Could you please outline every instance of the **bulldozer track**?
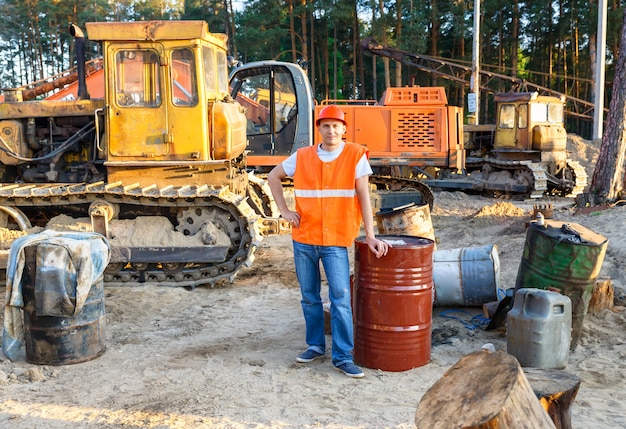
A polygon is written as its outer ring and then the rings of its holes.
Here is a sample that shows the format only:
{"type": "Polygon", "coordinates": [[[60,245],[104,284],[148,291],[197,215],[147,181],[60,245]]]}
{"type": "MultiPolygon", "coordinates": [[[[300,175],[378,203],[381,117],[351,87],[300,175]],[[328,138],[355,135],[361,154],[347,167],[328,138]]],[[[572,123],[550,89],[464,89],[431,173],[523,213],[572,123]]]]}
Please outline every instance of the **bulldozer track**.
{"type": "Polygon", "coordinates": [[[212,285],[225,280],[232,281],[241,268],[250,266],[254,259],[254,252],[262,238],[256,223],[259,217],[247,202],[247,199],[231,192],[226,188],[216,188],[208,186],[169,186],[160,188],[156,185],[143,187],[118,183],[107,184],[99,182],[90,184],[14,184],[0,186],[0,205],[23,209],[34,208],[58,207],[61,212],[67,212],[63,208],[82,206],[87,206],[95,201],[104,201],[136,207],[140,213],[146,207],[174,208],[179,209],[205,207],[217,207],[226,222],[237,223],[238,237],[231,237],[231,245],[225,261],[213,264],[188,262],[176,270],[171,270],[164,264],[143,264],[141,271],[133,267],[133,260],[116,270],[110,265],[104,276],[105,284],[115,286],[130,286],[148,282],[164,286],[177,286],[194,287],[202,285],[212,285]]]}
{"type": "Polygon", "coordinates": [[[500,170],[508,171],[512,173],[524,174],[528,180],[528,184],[522,192],[512,190],[504,191],[511,196],[515,195],[527,198],[541,198],[548,189],[548,181],[543,166],[538,163],[534,163],[530,161],[518,161],[476,158],[478,159],[467,158],[466,165],[468,170],[475,169],[482,169],[485,165],[493,167],[500,170]]]}
{"type": "Polygon", "coordinates": [[[587,174],[585,169],[578,161],[568,160],[567,163],[568,168],[573,172],[575,184],[574,188],[568,196],[575,196],[583,193],[587,185],[587,174]]]}

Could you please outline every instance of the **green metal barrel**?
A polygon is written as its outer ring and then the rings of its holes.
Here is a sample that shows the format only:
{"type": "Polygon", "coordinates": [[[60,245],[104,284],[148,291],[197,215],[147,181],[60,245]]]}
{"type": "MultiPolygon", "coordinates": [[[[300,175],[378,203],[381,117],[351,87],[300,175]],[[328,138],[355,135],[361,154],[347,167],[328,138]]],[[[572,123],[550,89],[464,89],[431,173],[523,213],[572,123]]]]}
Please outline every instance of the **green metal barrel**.
{"type": "Polygon", "coordinates": [[[523,288],[532,288],[557,290],[569,297],[572,303],[572,350],[576,345],[580,331],[589,303],[595,282],[600,273],[608,243],[608,239],[576,223],[565,223],[553,220],[545,220],[543,225],[536,221],[531,222],[528,229],[521,262],[517,276],[515,290],[523,288]]]}

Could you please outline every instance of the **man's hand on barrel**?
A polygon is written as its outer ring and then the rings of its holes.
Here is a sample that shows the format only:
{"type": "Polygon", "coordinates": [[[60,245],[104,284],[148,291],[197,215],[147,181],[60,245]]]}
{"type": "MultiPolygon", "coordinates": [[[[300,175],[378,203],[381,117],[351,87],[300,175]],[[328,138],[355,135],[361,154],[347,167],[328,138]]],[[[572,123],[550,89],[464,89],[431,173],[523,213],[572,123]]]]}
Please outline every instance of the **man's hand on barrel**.
{"type": "Polygon", "coordinates": [[[368,237],[367,242],[369,249],[375,254],[377,258],[379,258],[386,255],[390,246],[388,243],[375,237],[368,237]]]}

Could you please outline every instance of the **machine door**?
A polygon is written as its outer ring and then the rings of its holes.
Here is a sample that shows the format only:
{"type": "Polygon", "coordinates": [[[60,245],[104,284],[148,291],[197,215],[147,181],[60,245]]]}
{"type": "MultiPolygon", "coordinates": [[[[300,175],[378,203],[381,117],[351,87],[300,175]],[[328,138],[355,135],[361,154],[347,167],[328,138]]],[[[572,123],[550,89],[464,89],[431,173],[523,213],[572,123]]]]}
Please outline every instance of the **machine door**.
{"type": "Polygon", "coordinates": [[[517,106],[517,114],[516,137],[516,145],[517,149],[522,150],[532,150],[531,137],[529,131],[529,111],[528,104],[522,103],[517,106]]]}
{"type": "Polygon", "coordinates": [[[499,107],[497,119],[494,147],[496,149],[514,149],[516,146],[516,136],[517,106],[513,103],[501,103],[499,107]]]}
{"type": "Polygon", "coordinates": [[[114,68],[108,76],[107,89],[109,96],[108,134],[109,150],[111,158],[140,159],[162,157],[169,153],[170,147],[168,135],[167,114],[162,91],[164,83],[163,70],[161,66],[162,51],[156,43],[155,48],[135,49],[123,49],[111,46],[107,54],[109,63],[114,68]]]}
{"type": "MultiPolygon", "coordinates": [[[[202,58],[196,58],[193,48],[178,47],[168,50],[170,66],[161,68],[169,71],[169,75],[164,77],[167,82],[163,98],[164,105],[167,106],[167,116],[168,134],[165,138],[170,142],[170,159],[188,160],[193,159],[204,160],[209,159],[209,122],[207,118],[207,103],[200,103],[197,73],[198,62],[202,63],[202,58]]],[[[211,73],[215,68],[214,64],[208,64],[212,66],[211,73]]],[[[208,61],[203,63],[206,67],[208,61]]]]}

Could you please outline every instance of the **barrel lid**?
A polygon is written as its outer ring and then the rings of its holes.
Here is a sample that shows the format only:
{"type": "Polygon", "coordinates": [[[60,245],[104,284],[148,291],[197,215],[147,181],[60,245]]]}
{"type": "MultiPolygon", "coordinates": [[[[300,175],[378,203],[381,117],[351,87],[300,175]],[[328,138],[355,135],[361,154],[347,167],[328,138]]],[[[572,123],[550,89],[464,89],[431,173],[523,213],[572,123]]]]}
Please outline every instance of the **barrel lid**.
{"type": "Polygon", "coordinates": [[[549,220],[545,220],[545,226],[538,225],[536,221],[531,221],[530,227],[545,235],[564,242],[587,245],[598,246],[605,244],[608,240],[606,237],[594,232],[579,224],[575,223],[565,223],[561,221],[549,220]]]}
{"type": "Polygon", "coordinates": [[[405,210],[417,206],[416,202],[412,202],[407,204],[399,206],[393,207],[383,207],[375,214],[378,215],[386,215],[404,211],[405,210]]]}
{"type": "MultiPolygon", "coordinates": [[[[375,237],[386,242],[391,246],[395,248],[401,247],[399,248],[422,246],[434,245],[434,240],[427,238],[423,237],[419,237],[407,235],[388,235],[382,234],[375,237]]],[[[356,243],[361,244],[366,244],[366,236],[361,236],[356,239],[356,243]]]]}

